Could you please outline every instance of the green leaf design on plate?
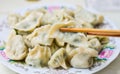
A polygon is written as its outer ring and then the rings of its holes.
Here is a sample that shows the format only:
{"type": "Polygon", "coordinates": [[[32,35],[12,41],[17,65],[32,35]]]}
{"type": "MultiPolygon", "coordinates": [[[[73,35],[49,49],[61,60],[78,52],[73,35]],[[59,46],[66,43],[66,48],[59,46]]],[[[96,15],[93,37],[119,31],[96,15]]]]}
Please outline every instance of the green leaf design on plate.
{"type": "Polygon", "coordinates": [[[114,49],[115,47],[115,45],[109,44],[108,44],[103,47],[104,49],[107,48],[114,49]]]}
{"type": "Polygon", "coordinates": [[[5,48],[5,46],[3,44],[1,47],[0,45],[0,50],[4,50],[5,48]]]}

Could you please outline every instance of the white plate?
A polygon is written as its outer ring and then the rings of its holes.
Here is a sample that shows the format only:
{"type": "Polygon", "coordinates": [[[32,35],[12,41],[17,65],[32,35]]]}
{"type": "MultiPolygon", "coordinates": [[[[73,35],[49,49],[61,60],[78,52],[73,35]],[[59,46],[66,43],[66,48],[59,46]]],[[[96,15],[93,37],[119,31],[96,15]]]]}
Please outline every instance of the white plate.
{"type": "MultiPolygon", "coordinates": [[[[7,25],[7,20],[6,18],[0,21],[0,62],[2,63],[9,68],[14,71],[18,73],[27,74],[57,74],[55,73],[60,74],[86,74],[86,73],[89,74],[94,73],[101,70],[110,64],[118,55],[120,51],[119,48],[120,48],[119,43],[120,45],[119,41],[120,43],[119,39],[118,39],[114,37],[115,38],[110,38],[110,41],[108,45],[104,47],[103,51],[100,53],[97,59],[98,59],[100,60],[96,62],[91,68],[87,69],[79,69],[71,68],[67,70],[61,69],[62,70],[57,69],[41,68],[38,69],[26,66],[26,65],[13,61],[8,58],[7,57],[4,52],[5,47],[4,46],[4,41],[6,41],[9,33],[10,29],[7,25]]],[[[49,10],[58,9],[64,7],[73,8],[71,9],[77,8],[73,5],[61,4],[63,5],[57,4],[48,5],[44,4],[46,5],[35,5],[28,8],[24,8],[26,9],[16,11],[16,13],[21,13],[22,15],[25,11],[36,8],[44,7],[49,10]]],[[[101,28],[116,29],[115,25],[109,21],[109,20],[105,18],[104,24],[99,27],[101,28]]],[[[90,9],[87,10],[89,10],[96,13],[96,12],[90,9]]]]}

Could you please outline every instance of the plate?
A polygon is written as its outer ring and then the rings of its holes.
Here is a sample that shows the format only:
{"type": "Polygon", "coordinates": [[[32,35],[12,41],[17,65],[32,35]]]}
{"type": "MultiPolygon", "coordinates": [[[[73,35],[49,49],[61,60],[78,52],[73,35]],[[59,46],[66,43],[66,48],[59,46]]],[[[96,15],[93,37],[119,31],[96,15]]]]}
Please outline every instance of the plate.
{"type": "MultiPolygon", "coordinates": [[[[97,62],[95,62],[93,66],[91,68],[87,69],[79,69],[71,68],[67,70],[61,69],[57,69],[41,68],[36,68],[30,67],[22,63],[16,62],[12,60],[9,59],[6,55],[4,51],[5,47],[4,45],[10,31],[10,28],[8,26],[6,16],[4,19],[0,21],[0,60],[1,60],[0,62],[12,70],[18,73],[27,74],[81,74],[79,73],[84,74],[89,73],[89,74],[97,72],[103,69],[111,63],[119,54],[120,50],[119,51],[120,45],[119,47],[120,42],[118,38],[114,37],[110,37],[110,42],[106,45],[97,58],[97,62]]],[[[40,5],[34,5],[28,8],[27,8],[20,10],[15,11],[15,13],[18,13],[23,14],[25,11],[37,8],[43,7],[49,10],[50,11],[54,10],[55,9],[59,9],[65,7],[73,9],[77,8],[76,7],[75,5],[61,4],[53,4],[47,5],[49,4],[44,4],[40,5]]],[[[109,29],[117,29],[113,23],[106,18],[105,19],[104,24],[102,24],[101,26],[97,26],[100,28],[109,29]]],[[[92,9],[90,9],[84,8],[95,13],[98,13],[92,9]]]]}

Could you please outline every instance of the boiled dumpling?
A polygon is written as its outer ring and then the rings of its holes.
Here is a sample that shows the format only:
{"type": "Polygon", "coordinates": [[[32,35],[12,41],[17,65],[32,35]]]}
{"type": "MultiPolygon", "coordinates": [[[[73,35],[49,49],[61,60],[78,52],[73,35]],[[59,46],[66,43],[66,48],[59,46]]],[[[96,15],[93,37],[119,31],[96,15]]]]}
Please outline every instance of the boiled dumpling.
{"type": "Polygon", "coordinates": [[[79,8],[75,11],[75,19],[78,20],[82,20],[86,22],[91,23],[91,24],[95,22],[96,18],[96,15],[86,10],[81,7],[79,8]]]}
{"type": "Polygon", "coordinates": [[[64,27],[71,26],[75,25],[73,21],[64,21],[66,22],[61,22],[53,24],[50,29],[48,33],[48,37],[51,38],[55,38],[57,34],[54,33],[60,29],[60,28],[64,27]],[[55,34],[55,35],[54,36],[54,34],[55,34]]]}
{"type": "Polygon", "coordinates": [[[25,19],[16,24],[14,28],[20,31],[32,31],[38,26],[40,26],[40,22],[43,15],[43,13],[37,12],[32,12],[32,13],[28,15],[25,19]]]}
{"type": "Polygon", "coordinates": [[[76,23],[75,27],[78,28],[93,28],[93,25],[87,22],[80,20],[75,20],[76,22],[74,23],[76,23]]]}
{"type": "Polygon", "coordinates": [[[99,15],[86,10],[81,7],[79,8],[75,11],[75,20],[79,20],[77,21],[82,20],[91,24],[94,26],[98,24],[103,22],[104,18],[102,15],[99,15]]]}
{"type": "Polygon", "coordinates": [[[37,67],[41,67],[49,65],[47,64],[51,56],[51,52],[49,47],[45,46],[44,47],[39,45],[37,45],[31,50],[30,50],[27,56],[25,61],[26,63],[27,64],[31,66],[37,67]]]}
{"type": "Polygon", "coordinates": [[[70,62],[73,67],[76,68],[87,68],[91,67],[93,63],[93,59],[89,54],[83,53],[79,53],[75,55],[74,55],[70,62]]]}
{"type": "Polygon", "coordinates": [[[87,41],[87,37],[82,33],[66,33],[63,40],[65,41],[63,42],[65,42],[72,45],[76,47],[83,46],[87,47],[88,46],[87,41]]]}
{"type": "Polygon", "coordinates": [[[98,51],[92,48],[86,47],[78,47],[80,48],[76,48],[77,53],[84,53],[88,54],[92,57],[97,57],[98,55],[98,51]]]}
{"type": "Polygon", "coordinates": [[[96,49],[98,51],[102,50],[101,49],[101,44],[97,38],[92,38],[94,39],[89,40],[89,47],[92,48],[96,49]]]}
{"type": "Polygon", "coordinates": [[[27,36],[27,39],[30,40],[32,45],[35,46],[36,44],[47,45],[51,45],[53,41],[53,38],[49,38],[47,34],[47,33],[49,30],[50,27],[51,29],[51,25],[46,25],[44,26],[43,26],[34,30],[33,33],[27,36]]]}
{"type": "Polygon", "coordinates": [[[20,35],[16,35],[15,31],[13,30],[12,34],[10,34],[8,41],[6,45],[6,47],[5,52],[8,57],[9,58],[13,60],[23,60],[26,56],[28,52],[28,50],[25,44],[22,36],[20,35]]]}
{"type": "Polygon", "coordinates": [[[45,14],[42,19],[41,22],[42,25],[51,24],[53,24],[57,22],[62,22],[66,20],[68,21],[69,20],[73,20],[73,19],[72,15],[71,17],[72,13],[70,13],[66,10],[62,9],[56,9],[58,10],[54,10],[49,12],[49,11],[45,13],[45,14]]]}
{"type": "Polygon", "coordinates": [[[73,56],[79,53],[85,53],[91,55],[93,57],[97,57],[98,56],[98,52],[94,49],[86,47],[81,46],[81,47],[76,48],[72,47],[69,46],[71,45],[67,45],[66,50],[67,57],[67,61],[70,61],[73,56]]]}
{"type": "Polygon", "coordinates": [[[65,49],[63,48],[58,49],[55,53],[54,53],[50,59],[50,61],[48,63],[49,67],[53,68],[57,68],[61,66],[62,67],[65,69],[67,69],[67,67],[65,61],[66,56],[65,51],[65,49]]]}

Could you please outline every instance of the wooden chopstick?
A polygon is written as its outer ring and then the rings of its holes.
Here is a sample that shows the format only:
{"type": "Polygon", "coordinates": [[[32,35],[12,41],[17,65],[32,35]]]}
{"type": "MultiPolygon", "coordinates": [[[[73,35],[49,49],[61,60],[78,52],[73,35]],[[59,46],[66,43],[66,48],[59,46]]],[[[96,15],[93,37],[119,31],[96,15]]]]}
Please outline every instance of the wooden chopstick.
{"type": "Polygon", "coordinates": [[[60,28],[60,31],[65,32],[84,32],[88,34],[89,35],[96,35],[107,36],[111,36],[120,37],[120,30],[109,30],[101,29],[97,29],[83,28],[60,28]]]}
{"type": "Polygon", "coordinates": [[[116,33],[101,33],[91,32],[86,33],[89,35],[94,35],[105,36],[109,36],[116,37],[120,37],[120,34],[116,33]]]}

